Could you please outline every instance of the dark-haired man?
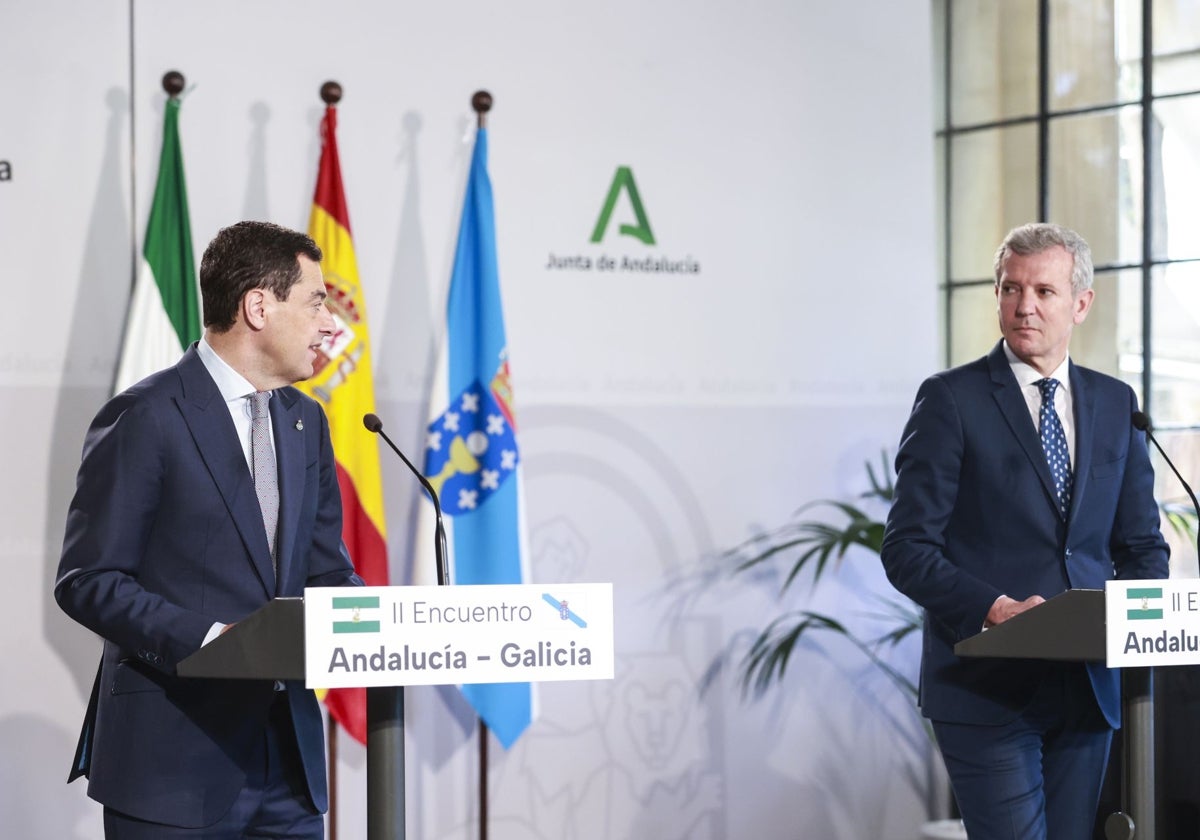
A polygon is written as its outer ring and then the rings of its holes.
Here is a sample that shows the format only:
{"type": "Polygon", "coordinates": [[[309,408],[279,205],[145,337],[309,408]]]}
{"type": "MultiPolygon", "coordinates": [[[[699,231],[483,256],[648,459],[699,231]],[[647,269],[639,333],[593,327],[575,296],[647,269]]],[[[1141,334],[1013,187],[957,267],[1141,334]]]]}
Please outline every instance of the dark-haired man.
{"type": "Polygon", "coordinates": [[[148,377],[102,407],[87,433],[54,589],[63,611],[105,639],[102,659],[71,777],[89,776],[89,795],[103,804],[106,837],[127,840],[163,838],[323,837],[323,812],[327,806],[322,720],[315,696],[298,682],[188,680],[174,675],[177,663],[276,596],[301,595],[305,586],[360,585],[341,539],[341,503],[326,417],[318,404],[289,386],[312,375],[318,348],[334,328],[320,266],[321,251],[306,235],[268,223],[243,222],[221,230],[203,254],[200,276],[206,334],[175,366],[148,377]]]}
{"type": "Polygon", "coordinates": [[[971,840],[1090,840],[1113,727],[1120,725],[1119,675],[1102,664],[958,658],[954,644],[1070,588],[1102,588],[1108,579],[1162,578],[1168,573],[1168,549],[1161,535],[1146,442],[1130,421],[1138,405],[1133,391],[1121,381],[1077,365],[1067,357],[1072,328],[1085,320],[1093,299],[1091,250],[1078,234],[1053,224],[1028,224],[1010,232],[995,254],[995,289],[1002,339],[985,358],[930,377],[921,385],[898,451],[895,499],[886,528],[881,556],[890,581],[926,610],[920,703],[934,730],[971,840]]]}

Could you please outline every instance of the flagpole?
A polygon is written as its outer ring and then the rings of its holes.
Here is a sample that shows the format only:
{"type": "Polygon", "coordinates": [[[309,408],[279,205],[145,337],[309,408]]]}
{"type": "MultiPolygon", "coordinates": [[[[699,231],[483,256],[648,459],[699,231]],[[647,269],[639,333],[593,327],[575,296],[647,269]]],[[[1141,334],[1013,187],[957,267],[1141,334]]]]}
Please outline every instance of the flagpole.
{"type": "MultiPolygon", "coordinates": [[[[138,245],[136,231],[131,236],[131,262],[130,295],[122,328],[119,353],[123,354],[127,335],[130,329],[130,315],[135,311],[135,298],[143,254],[138,245]]],[[[176,100],[186,84],[184,75],[175,69],[165,73],[161,80],[161,85],[169,100],[176,100]]],[[[133,382],[122,383],[122,361],[119,355],[110,383],[109,392],[114,395],[122,385],[126,387],[133,382]]],[[[136,200],[137,196],[136,189],[131,189],[131,217],[136,223],[137,215],[136,200]]],[[[131,187],[136,179],[136,166],[132,164],[137,157],[131,149],[131,187]]],[[[136,106],[136,97],[131,97],[131,114],[136,106]]],[[[131,131],[131,147],[136,139],[136,135],[131,131]]],[[[131,91],[133,83],[131,76],[131,91]]],[[[131,115],[131,127],[133,120],[131,115]]]]}
{"type": "MultiPolygon", "coordinates": [[[[401,685],[366,688],[367,808],[367,840],[404,840],[404,691],[401,685]]],[[[324,214],[334,214],[335,222],[345,236],[349,236],[349,221],[341,185],[340,164],[337,160],[335,133],[337,105],[342,101],[342,85],[331,81],[320,85],[320,97],[325,104],[325,116],[322,140],[322,162],[318,168],[317,193],[313,199],[315,219],[319,202],[332,202],[332,206],[320,205],[324,214]],[[330,151],[330,168],[326,170],[325,151],[330,151]],[[323,185],[331,191],[323,197],[323,185]]],[[[338,260],[353,259],[353,251],[330,250],[338,241],[323,242],[314,229],[310,233],[332,263],[330,271],[337,269],[338,260]]],[[[332,733],[354,733],[347,721],[338,727],[335,716],[330,714],[330,762],[336,762],[336,753],[332,733]]],[[[383,580],[373,580],[359,564],[362,560],[355,551],[361,544],[352,549],[356,568],[370,587],[386,583],[386,559],[384,559],[383,580]]],[[[342,405],[334,407],[340,421],[337,430],[343,429],[342,405]]],[[[340,436],[331,421],[330,426],[336,443],[340,436]]],[[[331,792],[330,810],[336,801],[331,792]]],[[[362,487],[354,486],[354,493],[360,492],[362,487]]],[[[374,403],[373,396],[366,403],[374,403]]]]}
{"type": "MultiPolygon", "coordinates": [[[[367,840],[404,840],[404,689],[397,685],[365,689],[367,768],[367,840]]],[[[336,149],[334,113],[342,98],[342,84],[326,81],[320,88],[320,97],[325,104],[325,119],[322,123],[329,136],[322,136],[322,162],[318,168],[317,196],[313,199],[314,209],[321,200],[332,202],[331,206],[322,205],[325,212],[334,212],[337,224],[349,235],[349,218],[345,209],[336,149]],[[326,172],[326,143],[331,150],[331,168],[326,172]],[[332,192],[322,198],[322,184],[332,192]]],[[[354,733],[348,724],[339,725],[336,716],[330,713],[330,765],[336,767],[338,742],[343,732],[354,733]]],[[[336,827],[336,774],[330,773],[330,825],[336,827]]],[[[347,258],[347,253],[329,251],[330,242],[321,241],[317,233],[311,233],[325,252],[325,257],[336,262],[347,258]]],[[[374,581],[365,568],[359,572],[371,587],[386,583],[386,579],[374,581]]],[[[355,568],[359,569],[360,557],[355,555],[355,568]]],[[[353,251],[348,255],[353,260],[353,251]]]]}
{"type": "MultiPolygon", "coordinates": [[[[488,824],[489,820],[488,809],[488,752],[489,728],[481,716],[478,729],[479,796],[479,840],[488,840],[488,824]]],[[[486,129],[486,118],[493,105],[493,97],[487,90],[479,90],[472,95],[471,104],[477,115],[477,130],[486,129]]]]}
{"type": "MultiPolygon", "coordinates": [[[[329,814],[330,840],[338,840],[337,820],[338,814],[338,800],[337,775],[336,769],[338,753],[338,723],[333,714],[327,715],[329,729],[328,733],[329,791],[329,814]]],[[[335,81],[326,81],[319,90],[320,97],[327,106],[338,104],[342,96],[341,86],[335,81]]]]}

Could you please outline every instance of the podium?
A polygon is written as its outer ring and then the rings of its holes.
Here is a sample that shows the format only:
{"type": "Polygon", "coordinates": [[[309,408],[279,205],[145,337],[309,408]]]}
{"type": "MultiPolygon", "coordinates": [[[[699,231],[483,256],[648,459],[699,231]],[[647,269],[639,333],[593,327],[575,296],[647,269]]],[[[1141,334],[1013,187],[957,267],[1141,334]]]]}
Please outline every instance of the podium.
{"type": "MultiPolygon", "coordinates": [[[[1102,662],[1106,660],[1106,607],[1104,590],[1079,590],[1066,591],[1002,623],[956,644],[954,650],[958,656],[1036,659],[1062,661],[1102,662]]],[[[1155,840],[1155,817],[1153,668],[1131,668],[1122,670],[1124,740],[1126,752],[1124,767],[1128,788],[1128,808],[1136,824],[1136,840],[1155,840]]],[[[1113,814],[1106,825],[1106,836],[1119,840],[1135,836],[1126,816],[1113,814]]]]}
{"type": "MultiPolygon", "coordinates": [[[[276,598],[179,663],[176,672],[184,677],[298,680],[305,679],[305,657],[304,602],[302,598],[276,598]]],[[[367,840],[403,840],[405,831],[404,786],[404,719],[403,686],[367,687],[367,840]]]]}

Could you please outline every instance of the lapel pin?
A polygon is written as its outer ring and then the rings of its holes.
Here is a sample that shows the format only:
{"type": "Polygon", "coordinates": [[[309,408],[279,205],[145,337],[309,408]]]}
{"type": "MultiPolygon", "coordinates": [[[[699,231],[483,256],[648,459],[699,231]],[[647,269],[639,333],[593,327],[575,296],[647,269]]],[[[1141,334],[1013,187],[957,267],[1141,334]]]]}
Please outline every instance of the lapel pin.
{"type": "Polygon", "coordinates": [[[298,419],[295,424],[295,428],[299,431],[303,431],[304,425],[302,420],[298,419]]]}

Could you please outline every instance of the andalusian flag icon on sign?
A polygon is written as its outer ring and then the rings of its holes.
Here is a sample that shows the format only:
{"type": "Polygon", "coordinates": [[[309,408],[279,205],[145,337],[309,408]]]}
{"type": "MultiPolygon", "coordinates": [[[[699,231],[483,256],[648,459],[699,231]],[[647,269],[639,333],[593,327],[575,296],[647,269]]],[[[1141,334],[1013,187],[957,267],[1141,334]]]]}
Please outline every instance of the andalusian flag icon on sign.
{"type": "Polygon", "coordinates": [[[333,621],[333,633],[337,634],[346,633],[380,633],[380,620],[369,620],[362,615],[362,610],[378,610],[380,606],[380,600],[379,596],[335,597],[331,598],[333,610],[346,610],[346,620],[333,621]]]}
{"type": "Polygon", "coordinates": [[[1127,614],[1128,620],[1151,620],[1163,618],[1162,600],[1164,592],[1160,586],[1155,588],[1132,588],[1127,590],[1126,596],[1129,600],[1139,602],[1138,606],[1129,608],[1127,614]]]}

